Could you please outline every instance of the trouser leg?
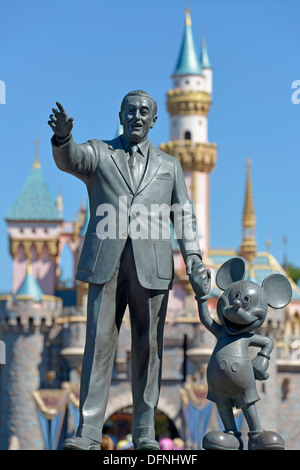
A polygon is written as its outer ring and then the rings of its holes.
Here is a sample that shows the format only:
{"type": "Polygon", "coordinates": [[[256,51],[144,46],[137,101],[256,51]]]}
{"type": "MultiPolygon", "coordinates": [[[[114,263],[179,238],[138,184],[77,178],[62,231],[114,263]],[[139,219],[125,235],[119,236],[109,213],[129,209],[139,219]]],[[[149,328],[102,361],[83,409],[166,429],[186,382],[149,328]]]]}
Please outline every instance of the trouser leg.
{"type": "Polygon", "coordinates": [[[134,263],[130,266],[130,260],[133,260],[133,256],[128,258],[127,267],[127,274],[130,270],[130,277],[127,283],[128,293],[128,301],[130,313],[132,341],[131,349],[132,353],[131,357],[132,377],[133,413],[133,426],[132,431],[133,441],[142,437],[146,437],[155,438],[155,415],[160,392],[163,346],[163,334],[169,291],[165,290],[156,291],[143,288],[138,281],[134,263]]]}
{"type": "Polygon", "coordinates": [[[132,383],[133,405],[133,440],[142,437],[150,437],[154,439],[155,435],[155,415],[160,393],[162,365],[163,345],[163,334],[168,295],[169,291],[146,296],[141,306],[131,307],[132,311],[131,315],[132,341],[132,383]],[[143,310],[140,309],[144,305],[143,310]]]}
{"type": "Polygon", "coordinates": [[[107,403],[118,336],[119,331],[126,305],[125,292],[120,282],[118,268],[118,266],[112,278],[108,283],[101,285],[89,284],[86,341],[83,359],[81,376],[80,397],[80,420],[76,435],[86,437],[100,442],[102,438],[102,431],[107,403]]]}

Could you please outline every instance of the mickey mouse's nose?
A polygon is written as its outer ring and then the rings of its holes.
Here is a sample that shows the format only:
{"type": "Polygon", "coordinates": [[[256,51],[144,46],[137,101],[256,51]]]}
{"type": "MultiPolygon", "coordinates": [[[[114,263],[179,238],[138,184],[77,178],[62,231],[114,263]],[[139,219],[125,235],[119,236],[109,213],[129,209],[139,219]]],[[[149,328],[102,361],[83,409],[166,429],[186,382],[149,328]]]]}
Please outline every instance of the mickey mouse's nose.
{"type": "Polygon", "coordinates": [[[238,309],[242,307],[242,304],[240,300],[238,299],[234,299],[232,303],[233,306],[236,311],[240,310],[238,309]]]}

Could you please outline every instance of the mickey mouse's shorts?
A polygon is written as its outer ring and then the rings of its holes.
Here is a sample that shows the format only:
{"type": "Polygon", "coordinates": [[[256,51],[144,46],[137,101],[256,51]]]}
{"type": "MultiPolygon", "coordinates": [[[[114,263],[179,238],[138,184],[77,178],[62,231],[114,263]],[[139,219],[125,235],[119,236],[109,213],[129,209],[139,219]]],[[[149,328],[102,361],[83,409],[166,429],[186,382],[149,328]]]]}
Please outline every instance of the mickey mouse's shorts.
{"type": "Polygon", "coordinates": [[[207,398],[216,403],[224,406],[240,408],[248,404],[258,401],[260,398],[257,393],[253,368],[250,358],[225,356],[217,359],[215,356],[212,356],[209,362],[207,370],[208,391],[207,398]]]}

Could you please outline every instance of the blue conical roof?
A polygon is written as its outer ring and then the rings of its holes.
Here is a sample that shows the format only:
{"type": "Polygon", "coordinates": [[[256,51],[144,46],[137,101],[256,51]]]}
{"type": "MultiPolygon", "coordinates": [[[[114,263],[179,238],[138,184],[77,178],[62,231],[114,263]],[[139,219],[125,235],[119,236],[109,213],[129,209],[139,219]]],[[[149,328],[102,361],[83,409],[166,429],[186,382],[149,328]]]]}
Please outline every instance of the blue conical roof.
{"type": "Polygon", "coordinates": [[[56,201],[52,198],[45,181],[39,163],[35,162],[31,171],[18,197],[11,208],[7,213],[5,219],[9,221],[11,220],[42,221],[54,221],[62,220],[62,216],[57,207],[56,201]]]}
{"type": "Polygon", "coordinates": [[[201,66],[196,54],[195,49],[193,37],[191,24],[190,11],[186,9],[185,13],[186,17],[185,22],[185,28],[183,40],[177,64],[175,68],[174,75],[200,75],[202,72],[201,66]]]}
{"type": "Polygon", "coordinates": [[[202,44],[202,48],[200,58],[200,64],[202,68],[211,68],[211,64],[208,55],[207,48],[205,39],[203,39],[202,44]]]}
{"type": "Polygon", "coordinates": [[[27,274],[24,280],[15,295],[15,297],[20,296],[27,296],[32,298],[36,302],[40,302],[41,298],[44,294],[41,288],[36,280],[33,276],[31,272],[31,268],[29,268],[27,272],[27,274]]]}

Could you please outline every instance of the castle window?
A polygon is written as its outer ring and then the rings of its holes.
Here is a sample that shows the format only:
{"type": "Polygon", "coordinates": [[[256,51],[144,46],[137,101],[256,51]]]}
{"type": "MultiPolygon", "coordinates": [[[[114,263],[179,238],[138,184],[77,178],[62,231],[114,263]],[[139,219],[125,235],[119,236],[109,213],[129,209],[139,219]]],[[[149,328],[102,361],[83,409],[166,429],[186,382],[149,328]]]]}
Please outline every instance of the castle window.
{"type": "Polygon", "coordinates": [[[191,132],[190,131],[186,131],[184,135],[184,140],[191,140],[191,132]]]}

